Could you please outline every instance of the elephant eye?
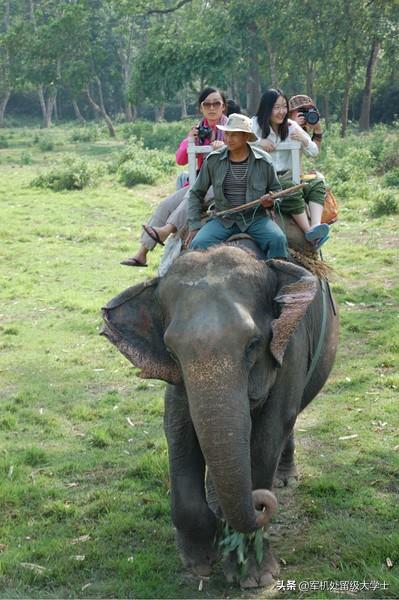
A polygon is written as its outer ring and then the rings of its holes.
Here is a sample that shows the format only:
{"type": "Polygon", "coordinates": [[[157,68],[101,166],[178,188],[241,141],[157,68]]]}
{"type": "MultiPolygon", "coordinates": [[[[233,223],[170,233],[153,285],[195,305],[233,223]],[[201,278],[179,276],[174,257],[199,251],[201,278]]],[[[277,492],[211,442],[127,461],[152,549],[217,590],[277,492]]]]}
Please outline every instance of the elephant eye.
{"type": "Polygon", "coordinates": [[[166,347],[166,350],[169,355],[172,359],[172,360],[178,364],[178,359],[174,352],[168,347],[166,347]]]}
{"type": "Polygon", "coordinates": [[[259,348],[260,347],[261,339],[260,337],[254,337],[249,343],[246,348],[246,357],[248,361],[252,362],[256,359],[256,355],[259,348]]]}

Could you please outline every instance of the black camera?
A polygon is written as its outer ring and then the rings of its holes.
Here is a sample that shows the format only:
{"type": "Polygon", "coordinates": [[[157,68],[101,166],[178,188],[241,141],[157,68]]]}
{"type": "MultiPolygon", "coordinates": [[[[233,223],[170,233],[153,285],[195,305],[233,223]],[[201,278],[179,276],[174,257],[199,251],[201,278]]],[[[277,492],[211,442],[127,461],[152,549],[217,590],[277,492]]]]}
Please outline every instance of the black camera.
{"type": "Polygon", "coordinates": [[[204,141],[207,139],[211,140],[212,132],[212,128],[209,127],[204,125],[199,125],[197,128],[197,132],[200,145],[204,145],[204,141]]]}
{"type": "Polygon", "coordinates": [[[304,117],[306,122],[310,125],[315,125],[319,122],[320,118],[320,117],[319,113],[317,109],[313,107],[309,108],[301,108],[300,111],[304,117]]]}

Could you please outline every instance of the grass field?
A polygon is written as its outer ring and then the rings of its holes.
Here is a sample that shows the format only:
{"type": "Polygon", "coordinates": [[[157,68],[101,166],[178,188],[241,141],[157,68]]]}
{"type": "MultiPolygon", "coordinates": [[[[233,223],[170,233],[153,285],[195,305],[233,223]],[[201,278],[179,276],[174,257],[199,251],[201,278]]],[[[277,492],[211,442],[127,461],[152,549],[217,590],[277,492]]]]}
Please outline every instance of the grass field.
{"type": "Polygon", "coordinates": [[[162,427],[164,383],[137,379],[134,368],[99,334],[101,323],[100,308],[121,290],[155,274],[160,251],[152,253],[150,268],[142,270],[119,266],[121,258],[131,255],[151,208],[175,186],[171,176],[153,186],[124,187],[105,171],[95,186],[79,191],[56,192],[29,187],[32,179],[68,152],[103,164],[113,159],[123,146],[123,141],[72,142],[69,128],[56,128],[47,133],[31,129],[3,130],[0,141],[1,260],[0,317],[0,598],[344,598],[399,598],[399,435],[397,358],[399,345],[398,253],[397,214],[384,210],[379,217],[370,217],[369,206],[374,194],[398,197],[394,187],[386,188],[382,166],[368,164],[364,154],[377,137],[351,135],[345,146],[352,162],[352,173],[339,175],[346,154],[338,137],[330,140],[332,151],[323,157],[323,172],[332,164],[342,213],[323,254],[333,269],[332,286],[341,311],[341,341],[335,368],[324,390],[297,422],[297,458],[301,476],[298,489],[279,492],[280,508],[269,531],[280,563],[285,590],[245,592],[225,583],[220,565],[210,579],[202,582],[186,576],[177,555],[170,516],[167,453],[162,427]],[[320,588],[335,584],[335,591],[320,588]]]}

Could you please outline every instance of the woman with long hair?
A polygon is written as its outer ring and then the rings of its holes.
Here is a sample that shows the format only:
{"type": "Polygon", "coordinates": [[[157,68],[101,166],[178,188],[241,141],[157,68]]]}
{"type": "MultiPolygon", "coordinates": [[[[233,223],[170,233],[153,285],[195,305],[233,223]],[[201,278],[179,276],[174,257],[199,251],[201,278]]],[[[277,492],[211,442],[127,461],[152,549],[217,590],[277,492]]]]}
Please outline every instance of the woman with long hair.
{"type": "MultiPolygon", "coordinates": [[[[317,144],[312,140],[307,132],[295,121],[288,118],[289,107],[287,98],[281,90],[272,88],[267,90],[262,96],[256,115],[252,119],[252,128],[260,139],[258,143],[262,149],[271,154],[278,177],[283,189],[293,186],[291,161],[288,151],[278,150],[278,144],[288,139],[300,142],[301,146],[301,153],[313,157],[317,156],[319,149],[317,144]]],[[[280,209],[283,214],[290,215],[304,233],[305,239],[311,243],[316,251],[328,238],[329,226],[321,223],[324,201],[326,192],[323,180],[319,178],[315,178],[305,184],[304,188],[285,197],[280,204],[280,209]],[[307,204],[310,216],[310,223],[306,210],[307,204]]]]}

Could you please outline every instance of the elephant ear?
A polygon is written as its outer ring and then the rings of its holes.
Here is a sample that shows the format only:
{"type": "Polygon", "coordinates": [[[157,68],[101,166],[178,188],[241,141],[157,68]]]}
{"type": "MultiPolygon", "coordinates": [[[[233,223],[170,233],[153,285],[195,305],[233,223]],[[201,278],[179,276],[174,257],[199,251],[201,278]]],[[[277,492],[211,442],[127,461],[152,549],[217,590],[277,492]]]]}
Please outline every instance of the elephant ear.
{"type": "Polygon", "coordinates": [[[271,260],[267,263],[276,272],[279,283],[279,290],[274,300],[281,305],[281,310],[279,318],[273,320],[271,325],[273,334],[270,349],[278,364],[282,366],[284,354],[291,336],[301,320],[304,316],[309,306],[315,298],[317,291],[317,279],[309,272],[303,268],[288,262],[276,260],[271,260]]]}
{"type": "Polygon", "coordinates": [[[180,371],[166,349],[163,339],[164,332],[161,311],[157,295],[158,279],[157,278],[129,288],[111,300],[102,310],[104,325],[101,334],[107,337],[129,361],[142,370],[138,375],[142,378],[160,379],[173,384],[179,383],[181,379],[180,371]]]}

